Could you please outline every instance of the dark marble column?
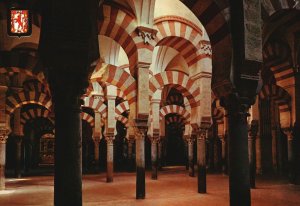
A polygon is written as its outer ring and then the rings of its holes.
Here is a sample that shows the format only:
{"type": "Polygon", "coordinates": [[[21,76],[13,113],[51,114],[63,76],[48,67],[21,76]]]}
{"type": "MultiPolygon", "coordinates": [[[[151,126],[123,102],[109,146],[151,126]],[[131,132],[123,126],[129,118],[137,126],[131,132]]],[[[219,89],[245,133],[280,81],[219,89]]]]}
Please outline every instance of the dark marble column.
{"type": "Polygon", "coordinates": [[[54,187],[54,205],[82,205],[82,143],[81,122],[81,118],[80,114],[81,112],[79,95],[69,96],[65,94],[71,92],[66,90],[61,88],[62,92],[56,91],[59,93],[55,98],[55,164],[54,187]],[[66,95],[66,99],[62,97],[66,95]]]}
{"type": "Polygon", "coordinates": [[[222,99],[222,104],[227,111],[228,125],[228,137],[229,151],[228,155],[229,159],[229,181],[230,203],[231,206],[241,206],[239,205],[247,206],[251,206],[250,189],[250,172],[248,152],[248,128],[247,117],[249,116],[248,111],[250,106],[253,102],[248,100],[248,98],[240,98],[235,94],[231,94],[226,98],[222,99]]]}
{"type": "Polygon", "coordinates": [[[94,154],[95,166],[95,170],[98,171],[99,171],[100,166],[99,163],[99,153],[100,155],[99,148],[100,140],[99,138],[95,138],[93,139],[94,143],[94,154]]]}
{"type": "Polygon", "coordinates": [[[162,143],[163,139],[162,141],[161,137],[158,143],[158,169],[160,170],[162,167],[162,151],[163,141],[162,143]]]}
{"type": "Polygon", "coordinates": [[[258,121],[256,120],[252,120],[249,130],[248,137],[248,146],[249,158],[250,176],[250,184],[251,188],[255,188],[256,167],[256,138],[258,131],[258,121]]]}
{"type": "Polygon", "coordinates": [[[142,129],[140,129],[140,130],[136,132],[136,199],[144,199],[145,197],[145,132],[147,132],[142,129]]]}
{"type": "Polygon", "coordinates": [[[15,176],[16,178],[20,178],[21,176],[21,165],[22,149],[22,143],[23,137],[21,136],[16,136],[14,137],[15,139],[15,176]]]}
{"type": "Polygon", "coordinates": [[[206,193],[206,147],[207,129],[209,128],[200,128],[200,129],[197,136],[197,158],[198,176],[198,193],[206,193]]]}
{"type": "Polygon", "coordinates": [[[129,138],[128,143],[128,171],[134,171],[134,162],[133,153],[133,149],[135,141],[135,139],[131,138],[129,138]]]}
{"type": "Polygon", "coordinates": [[[147,120],[148,119],[145,118],[141,119],[135,119],[135,124],[136,124],[134,129],[135,133],[135,139],[136,159],[136,199],[144,199],[146,194],[145,187],[145,138],[147,131],[148,127],[147,126],[147,120]]]}
{"type": "Polygon", "coordinates": [[[114,145],[113,140],[114,142],[114,136],[110,136],[108,135],[106,136],[107,146],[107,171],[106,182],[113,182],[113,178],[114,162],[114,145]]]}
{"type": "Polygon", "coordinates": [[[158,148],[159,136],[153,136],[151,139],[151,159],[152,169],[152,173],[151,177],[153,180],[157,180],[158,163],[158,148]]]}
{"type": "Polygon", "coordinates": [[[1,127],[0,130],[0,191],[3,190],[5,190],[5,172],[6,154],[6,143],[8,136],[8,130],[4,128],[1,127]]]}
{"type": "Polygon", "coordinates": [[[188,149],[188,165],[189,175],[190,177],[194,177],[195,176],[194,171],[194,148],[193,150],[194,146],[194,140],[193,138],[189,138],[187,139],[188,149]]]}

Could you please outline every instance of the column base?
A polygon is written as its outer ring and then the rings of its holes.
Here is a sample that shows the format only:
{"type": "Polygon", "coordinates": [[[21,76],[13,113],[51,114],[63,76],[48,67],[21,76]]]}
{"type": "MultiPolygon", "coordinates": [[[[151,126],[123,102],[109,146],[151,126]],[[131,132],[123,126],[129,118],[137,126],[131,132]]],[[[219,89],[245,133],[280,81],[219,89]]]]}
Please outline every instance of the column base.
{"type": "Polygon", "coordinates": [[[113,178],[111,176],[110,178],[106,178],[106,182],[108,183],[112,183],[113,182],[113,178]]]}

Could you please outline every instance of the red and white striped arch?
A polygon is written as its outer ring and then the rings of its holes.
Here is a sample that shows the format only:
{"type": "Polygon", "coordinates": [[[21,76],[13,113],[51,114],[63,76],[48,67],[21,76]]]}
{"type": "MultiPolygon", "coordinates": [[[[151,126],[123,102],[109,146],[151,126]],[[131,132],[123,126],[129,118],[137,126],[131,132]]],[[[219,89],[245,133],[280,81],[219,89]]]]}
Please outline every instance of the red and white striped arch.
{"type": "Polygon", "coordinates": [[[120,115],[126,111],[129,111],[130,108],[128,103],[129,102],[125,101],[119,104],[115,107],[115,113],[118,115],[120,115]]]}
{"type": "Polygon", "coordinates": [[[179,115],[183,117],[185,120],[185,124],[189,124],[190,122],[190,113],[182,107],[177,105],[169,105],[162,107],[160,110],[160,120],[166,116],[166,115],[174,113],[179,115]]]}
{"type": "Polygon", "coordinates": [[[124,125],[127,129],[129,126],[128,122],[128,118],[125,117],[121,115],[116,115],[115,119],[118,121],[119,121],[124,124],[124,125]]]}
{"type": "Polygon", "coordinates": [[[270,85],[266,85],[264,86],[259,94],[259,97],[262,99],[271,98],[278,104],[280,116],[280,123],[282,128],[289,127],[291,126],[291,97],[288,92],[279,86],[274,84],[270,85]]]}
{"type": "Polygon", "coordinates": [[[190,21],[178,16],[165,16],[155,19],[155,24],[154,28],[158,30],[157,37],[155,40],[157,42],[156,46],[168,46],[173,48],[179,52],[183,57],[186,61],[189,67],[193,65],[203,58],[211,58],[212,53],[210,43],[211,42],[203,40],[203,32],[200,28],[190,21]]]}
{"type": "Polygon", "coordinates": [[[33,119],[40,118],[44,118],[49,119],[54,125],[54,121],[50,116],[49,118],[50,111],[44,108],[33,108],[35,109],[30,109],[25,111],[21,113],[20,120],[21,124],[24,125],[30,120],[33,119]]]}
{"type": "Polygon", "coordinates": [[[118,88],[117,87],[117,92],[116,96],[122,99],[127,100],[127,98],[123,91],[118,88]]]}
{"type": "Polygon", "coordinates": [[[136,43],[133,38],[136,36],[135,30],[137,26],[136,22],[134,17],[124,11],[120,9],[109,6],[104,4],[100,9],[103,9],[100,13],[104,15],[99,17],[99,35],[103,35],[108,37],[119,43],[126,53],[129,60],[129,63],[131,66],[130,70],[132,71],[138,60],[138,51],[136,43]]]}
{"type": "Polygon", "coordinates": [[[263,55],[265,64],[264,63],[265,67],[271,70],[276,80],[277,84],[283,87],[288,86],[290,86],[285,84],[290,84],[294,85],[295,83],[295,79],[292,61],[291,58],[291,51],[287,43],[276,41],[274,42],[268,42],[265,46],[263,51],[263,55]]]}
{"type": "MultiPolygon", "coordinates": [[[[262,1],[262,9],[270,16],[276,12],[277,11],[285,9],[294,9],[293,7],[295,6],[296,2],[293,0],[270,0],[266,1],[262,1]]],[[[296,9],[300,9],[300,5],[298,4],[296,7],[296,9]]]]}
{"type": "Polygon", "coordinates": [[[185,130],[185,125],[188,125],[185,123],[185,119],[180,116],[174,115],[170,115],[166,117],[165,120],[165,124],[168,125],[173,124],[177,124],[182,128],[180,129],[185,130]]]}
{"type": "Polygon", "coordinates": [[[85,121],[92,127],[94,127],[95,123],[94,121],[94,117],[88,113],[84,112],[81,112],[81,119],[85,121]]]}
{"type": "Polygon", "coordinates": [[[150,78],[149,83],[150,92],[149,90],[150,100],[157,89],[162,89],[164,86],[169,85],[176,85],[176,88],[183,93],[183,97],[184,95],[188,100],[192,108],[197,106],[200,105],[200,89],[201,88],[197,87],[196,82],[192,80],[185,74],[181,72],[175,71],[167,71],[157,74],[150,78]]]}
{"type": "Polygon", "coordinates": [[[9,115],[14,112],[15,109],[23,105],[28,104],[37,104],[43,106],[49,110],[51,111],[52,102],[50,97],[47,95],[46,94],[34,91],[22,91],[20,92],[11,94],[11,95],[6,98],[6,115],[9,115]]]}
{"type": "Polygon", "coordinates": [[[25,91],[36,91],[41,93],[50,94],[49,88],[42,83],[38,81],[32,81],[28,80],[30,81],[26,81],[23,83],[23,87],[25,91]]]}
{"type": "Polygon", "coordinates": [[[117,67],[113,65],[108,65],[107,68],[103,74],[102,74],[98,77],[96,72],[94,79],[93,77],[92,81],[94,81],[103,82],[111,84],[115,86],[121,90],[123,92],[127,99],[129,104],[135,103],[136,99],[136,80],[128,73],[122,69],[120,69],[117,67]]]}
{"type": "Polygon", "coordinates": [[[45,82],[45,80],[43,76],[38,76],[34,74],[30,71],[26,69],[22,69],[18,67],[0,67],[0,74],[3,75],[8,75],[10,76],[20,73],[38,80],[41,82],[45,82]]]}
{"type": "Polygon", "coordinates": [[[84,105],[82,106],[91,108],[100,113],[103,118],[106,118],[107,116],[107,106],[104,104],[103,99],[92,97],[85,97],[84,100],[84,105]]]}

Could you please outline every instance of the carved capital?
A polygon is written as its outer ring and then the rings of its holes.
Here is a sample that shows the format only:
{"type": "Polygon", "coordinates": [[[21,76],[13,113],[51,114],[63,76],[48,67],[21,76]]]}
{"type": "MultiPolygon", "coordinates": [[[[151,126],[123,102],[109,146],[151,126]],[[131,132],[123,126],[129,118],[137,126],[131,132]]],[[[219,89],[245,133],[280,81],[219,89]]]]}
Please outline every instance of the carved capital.
{"type": "Polygon", "coordinates": [[[286,135],[288,140],[291,141],[292,141],[294,137],[293,134],[292,128],[283,128],[282,130],[285,135],[286,135]]]}
{"type": "Polygon", "coordinates": [[[206,140],[207,133],[207,129],[205,128],[199,128],[198,133],[197,139],[200,140],[206,140]]]}
{"type": "Polygon", "coordinates": [[[107,142],[107,144],[113,144],[113,142],[115,138],[114,136],[106,136],[105,139],[107,142]]]}
{"type": "Polygon", "coordinates": [[[5,144],[7,140],[9,132],[9,130],[8,129],[4,127],[0,127],[0,142],[1,144],[5,144]]]}
{"type": "Polygon", "coordinates": [[[154,134],[151,138],[150,136],[151,143],[154,144],[158,144],[160,140],[159,136],[154,136],[154,134]]]}
{"type": "Polygon", "coordinates": [[[248,136],[249,138],[254,139],[256,138],[258,132],[259,126],[258,120],[252,120],[250,126],[249,124],[248,136]]]}
{"type": "Polygon", "coordinates": [[[190,145],[194,143],[194,138],[187,138],[186,140],[189,146],[190,145]]]}
{"type": "Polygon", "coordinates": [[[148,44],[153,40],[155,39],[157,32],[158,31],[150,28],[149,28],[141,26],[140,26],[136,28],[136,33],[137,31],[138,36],[142,37],[142,38],[144,42],[144,44],[148,44]]]}
{"type": "Polygon", "coordinates": [[[102,139],[98,137],[94,137],[93,140],[95,143],[99,143],[101,140],[102,139]]]}
{"type": "Polygon", "coordinates": [[[246,124],[247,122],[247,118],[249,115],[248,111],[249,111],[250,106],[254,104],[255,102],[255,97],[251,98],[245,97],[241,97],[236,93],[232,93],[225,97],[222,97],[220,102],[222,107],[223,106],[226,109],[227,113],[227,117],[228,115],[231,119],[235,119],[239,121],[244,121],[246,124]]]}

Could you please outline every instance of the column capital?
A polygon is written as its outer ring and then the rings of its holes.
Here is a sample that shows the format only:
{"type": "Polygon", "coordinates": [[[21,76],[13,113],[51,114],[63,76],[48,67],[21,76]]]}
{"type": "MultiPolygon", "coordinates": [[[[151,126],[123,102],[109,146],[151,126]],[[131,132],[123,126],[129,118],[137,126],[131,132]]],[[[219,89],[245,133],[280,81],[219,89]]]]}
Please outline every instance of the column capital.
{"type": "Polygon", "coordinates": [[[115,136],[113,135],[106,135],[105,139],[107,142],[107,144],[113,144],[113,142],[115,138],[115,136]]]}
{"type": "Polygon", "coordinates": [[[259,123],[258,120],[252,120],[249,126],[248,134],[248,138],[253,139],[254,139],[258,136],[257,135],[259,127],[259,123]]]}
{"type": "Polygon", "coordinates": [[[0,127],[0,144],[5,144],[7,140],[9,132],[9,131],[10,130],[5,127],[0,127]]]}
{"type": "MultiPolygon", "coordinates": [[[[137,131],[138,129],[140,133],[144,133],[145,134],[147,132],[148,128],[148,119],[135,119],[135,125],[133,126],[137,131]]],[[[138,131],[134,132],[137,133],[137,132],[138,131]]]]}
{"type": "Polygon", "coordinates": [[[237,94],[239,93],[232,93],[224,97],[223,96],[220,100],[220,103],[225,109],[227,113],[227,116],[231,116],[231,117],[240,119],[241,118],[244,120],[242,121],[247,121],[247,117],[249,116],[249,112],[248,114],[249,109],[255,102],[256,97],[254,96],[253,98],[245,97],[241,97],[237,94]]]}
{"type": "Polygon", "coordinates": [[[189,144],[193,144],[195,140],[194,138],[190,137],[186,139],[187,143],[189,144]]]}
{"type": "Polygon", "coordinates": [[[97,138],[94,137],[92,138],[94,142],[98,142],[98,144],[101,140],[101,138],[95,137],[97,138]]]}
{"type": "Polygon", "coordinates": [[[293,140],[294,137],[293,134],[292,128],[283,128],[282,130],[285,135],[286,135],[288,140],[293,140]]]}
{"type": "Polygon", "coordinates": [[[152,144],[154,144],[159,143],[160,139],[159,134],[153,134],[153,136],[149,136],[149,138],[152,144]]]}
{"type": "Polygon", "coordinates": [[[207,130],[209,129],[205,128],[199,128],[198,131],[197,139],[200,140],[205,140],[207,135],[207,130]]]}

